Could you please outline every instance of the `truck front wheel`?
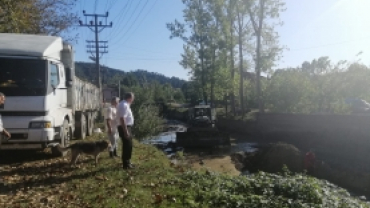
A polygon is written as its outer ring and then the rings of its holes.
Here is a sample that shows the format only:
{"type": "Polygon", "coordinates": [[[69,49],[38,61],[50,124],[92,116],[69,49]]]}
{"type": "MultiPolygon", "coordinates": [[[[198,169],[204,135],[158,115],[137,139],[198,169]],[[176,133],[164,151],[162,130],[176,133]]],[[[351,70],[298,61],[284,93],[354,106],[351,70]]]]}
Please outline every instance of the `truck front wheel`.
{"type": "MultiPolygon", "coordinates": [[[[68,147],[71,139],[71,132],[72,132],[67,119],[65,119],[62,126],[61,127],[60,133],[61,143],[60,145],[63,147],[68,147]]],[[[60,152],[57,147],[52,147],[51,149],[52,155],[57,157],[64,156],[62,157],[66,156],[67,152],[60,152]]]]}

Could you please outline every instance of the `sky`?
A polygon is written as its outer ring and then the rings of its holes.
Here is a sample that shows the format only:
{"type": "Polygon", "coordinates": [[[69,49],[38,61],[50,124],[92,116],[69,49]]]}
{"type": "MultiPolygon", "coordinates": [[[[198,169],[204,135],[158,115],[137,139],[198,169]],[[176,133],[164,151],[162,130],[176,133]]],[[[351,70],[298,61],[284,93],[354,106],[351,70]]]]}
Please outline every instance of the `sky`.
{"type": "MultiPolygon", "coordinates": [[[[101,58],[101,64],[124,71],[129,71],[140,69],[163,74],[169,77],[173,76],[188,80],[188,69],[184,69],[179,63],[183,49],[183,42],[179,39],[169,39],[170,33],[165,24],[172,22],[176,19],[182,21],[184,7],[181,0],[78,0],[76,8],[81,15],[81,20],[85,21],[82,11],[86,10],[86,14],[104,14],[109,11],[108,22],[113,21],[113,27],[104,29],[99,35],[99,40],[108,40],[108,53],[101,58]]],[[[370,0],[286,0],[286,11],[282,13],[280,17],[284,24],[276,29],[280,36],[279,42],[288,49],[283,52],[282,57],[276,64],[275,69],[300,66],[305,61],[311,61],[322,56],[329,56],[333,63],[343,60],[351,62],[359,60],[366,65],[370,65],[370,11],[370,0]],[[360,56],[356,56],[359,52],[363,52],[360,56]]],[[[86,52],[86,40],[94,40],[94,33],[86,27],[80,27],[76,30],[80,37],[75,45],[76,61],[89,61],[90,54],[86,52]]],[[[101,17],[103,24],[106,19],[101,17]]]]}

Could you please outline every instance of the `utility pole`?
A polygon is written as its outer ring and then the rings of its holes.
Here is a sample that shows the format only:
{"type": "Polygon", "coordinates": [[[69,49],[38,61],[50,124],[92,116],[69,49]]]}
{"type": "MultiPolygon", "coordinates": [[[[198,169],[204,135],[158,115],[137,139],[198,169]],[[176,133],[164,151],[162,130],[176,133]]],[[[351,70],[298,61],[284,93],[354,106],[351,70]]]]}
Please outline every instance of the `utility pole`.
{"type": "MultiPolygon", "coordinates": [[[[108,41],[97,41],[97,42],[93,40],[86,40],[87,46],[86,44],[87,52],[87,53],[91,53],[91,55],[90,59],[94,61],[96,61],[96,56],[97,52],[99,54],[99,58],[97,61],[99,62],[99,60],[103,54],[108,53],[108,45],[107,47],[108,41]],[[98,52],[97,50],[98,48],[98,52]],[[95,57],[94,55],[95,53],[95,57]]],[[[104,74],[102,77],[102,83],[104,83],[104,74]]],[[[100,68],[100,63],[97,64],[99,64],[99,71],[101,71],[100,68]]]]}
{"type": "MultiPolygon", "coordinates": [[[[83,14],[85,18],[85,23],[83,23],[80,19],[79,23],[81,27],[87,27],[95,33],[95,41],[91,41],[91,42],[87,41],[88,43],[92,43],[95,42],[95,51],[91,50],[90,51],[91,52],[95,52],[95,57],[92,57],[93,60],[95,60],[97,73],[98,77],[97,82],[97,84],[100,90],[100,99],[102,102],[102,88],[100,70],[100,62],[99,64],[100,58],[100,54],[103,53],[107,53],[106,48],[107,50],[107,46],[100,46],[99,43],[107,43],[106,41],[101,41],[99,42],[99,33],[104,29],[108,27],[112,27],[112,22],[109,23],[111,24],[107,24],[107,18],[109,14],[107,11],[106,14],[102,15],[103,14],[86,14],[85,10],[84,9],[83,14]],[[105,24],[102,23],[102,21],[98,21],[99,18],[105,18],[105,24]],[[91,17],[94,19],[89,21],[87,21],[87,17],[91,17]],[[104,49],[104,51],[100,53],[100,49],[104,49]]],[[[88,49],[89,50],[89,46],[88,49]]]]}

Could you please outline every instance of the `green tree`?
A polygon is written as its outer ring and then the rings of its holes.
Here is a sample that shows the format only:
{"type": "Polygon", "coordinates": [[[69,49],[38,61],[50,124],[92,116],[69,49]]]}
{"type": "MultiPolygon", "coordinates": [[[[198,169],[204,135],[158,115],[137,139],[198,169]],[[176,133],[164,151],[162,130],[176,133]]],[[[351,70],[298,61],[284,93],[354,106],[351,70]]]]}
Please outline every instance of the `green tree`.
{"type": "Polygon", "coordinates": [[[154,94],[151,86],[145,87],[135,86],[130,89],[135,95],[135,99],[132,105],[132,110],[135,117],[135,124],[133,128],[133,132],[138,139],[143,139],[158,134],[162,129],[164,121],[159,115],[159,109],[153,105],[154,99],[154,94]]]}
{"type": "MultiPolygon", "coordinates": [[[[0,0],[0,32],[7,33],[20,33],[45,34],[59,36],[65,35],[69,30],[73,29],[73,25],[76,25],[78,18],[77,14],[72,12],[77,0],[5,0],[0,0]]],[[[66,37],[70,40],[76,37],[66,37]]]]}
{"type": "Polygon", "coordinates": [[[185,97],[182,91],[180,90],[182,89],[174,89],[173,95],[173,99],[178,103],[183,103],[185,101],[185,97]]]}
{"type": "Polygon", "coordinates": [[[236,46],[235,37],[234,23],[235,21],[235,15],[236,2],[238,1],[232,0],[226,0],[225,3],[226,11],[224,27],[225,27],[225,36],[229,51],[229,57],[230,61],[229,65],[231,86],[230,85],[230,90],[231,108],[234,115],[236,111],[235,106],[235,75],[235,62],[234,51],[236,46]]]}
{"type": "Polygon", "coordinates": [[[270,83],[267,88],[267,96],[266,100],[268,104],[268,108],[273,112],[292,113],[310,113],[314,107],[311,102],[312,101],[311,96],[313,94],[314,88],[313,88],[309,77],[297,70],[293,69],[290,69],[277,72],[273,75],[270,83]]]}
{"type": "Polygon", "coordinates": [[[257,87],[256,87],[260,112],[264,112],[262,95],[261,88],[261,71],[265,71],[272,67],[275,60],[278,56],[281,51],[278,41],[278,35],[275,31],[276,20],[280,24],[279,17],[280,13],[285,10],[285,3],[281,0],[246,0],[242,2],[244,2],[247,7],[248,12],[252,26],[255,36],[255,41],[257,44],[255,51],[253,55],[255,62],[255,69],[257,78],[256,83],[257,87]],[[263,41],[266,44],[262,44],[263,41]]]}
{"type": "Polygon", "coordinates": [[[205,46],[207,39],[207,25],[211,22],[211,17],[207,11],[205,4],[205,0],[182,0],[185,5],[184,14],[184,19],[185,23],[181,23],[176,20],[172,23],[168,23],[167,26],[171,33],[170,37],[171,39],[175,37],[181,38],[185,43],[184,49],[183,60],[179,63],[185,68],[190,68],[192,73],[193,77],[200,77],[201,88],[202,92],[203,99],[207,102],[208,100],[206,90],[206,82],[208,73],[207,68],[205,64],[206,46],[205,46]],[[190,33],[187,37],[186,35],[190,33]]]}
{"type": "Polygon", "coordinates": [[[276,112],[299,113],[334,113],[345,114],[350,112],[350,106],[344,102],[350,98],[362,99],[369,100],[368,90],[370,86],[370,69],[365,65],[358,63],[351,63],[349,64],[345,61],[341,61],[335,64],[331,62],[329,57],[321,57],[311,61],[307,61],[303,63],[301,68],[281,70],[276,71],[267,85],[265,96],[264,98],[268,105],[269,109],[276,112]]]}

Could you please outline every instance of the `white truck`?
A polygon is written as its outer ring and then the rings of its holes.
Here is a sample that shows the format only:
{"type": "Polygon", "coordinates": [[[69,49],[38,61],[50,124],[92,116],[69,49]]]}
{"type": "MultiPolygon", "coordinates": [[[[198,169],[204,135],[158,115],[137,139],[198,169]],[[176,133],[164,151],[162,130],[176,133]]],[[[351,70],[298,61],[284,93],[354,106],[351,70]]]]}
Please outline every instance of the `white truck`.
{"type": "MultiPolygon", "coordinates": [[[[74,55],[72,46],[63,42],[62,38],[52,36],[0,33],[0,91],[6,95],[6,101],[0,112],[4,126],[12,135],[9,140],[2,138],[0,149],[45,149],[49,143],[59,143],[63,146],[68,146],[73,134],[83,140],[87,134],[92,136],[95,120],[102,104],[99,88],[92,84],[78,79],[75,75],[74,55]]],[[[52,147],[52,154],[61,155],[52,147]]]]}

